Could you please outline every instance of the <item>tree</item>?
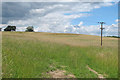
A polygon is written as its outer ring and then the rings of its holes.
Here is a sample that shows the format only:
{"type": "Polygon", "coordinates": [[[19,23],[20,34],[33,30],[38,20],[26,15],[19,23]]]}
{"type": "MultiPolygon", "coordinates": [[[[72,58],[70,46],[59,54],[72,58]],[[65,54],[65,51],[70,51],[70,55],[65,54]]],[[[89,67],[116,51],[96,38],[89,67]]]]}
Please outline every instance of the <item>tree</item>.
{"type": "Polygon", "coordinates": [[[34,27],[33,26],[29,26],[26,28],[26,32],[34,32],[34,27]]]}
{"type": "Polygon", "coordinates": [[[2,31],[2,28],[0,28],[0,31],[2,31]]]}
{"type": "Polygon", "coordinates": [[[16,31],[16,26],[12,26],[8,25],[4,30],[5,31],[16,31]]]}

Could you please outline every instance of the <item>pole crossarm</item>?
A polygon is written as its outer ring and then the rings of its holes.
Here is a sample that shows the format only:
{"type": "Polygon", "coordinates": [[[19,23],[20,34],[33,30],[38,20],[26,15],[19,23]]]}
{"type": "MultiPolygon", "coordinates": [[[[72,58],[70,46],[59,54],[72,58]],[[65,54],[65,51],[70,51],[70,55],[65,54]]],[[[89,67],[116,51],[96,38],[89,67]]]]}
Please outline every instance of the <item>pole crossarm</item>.
{"type": "Polygon", "coordinates": [[[104,29],[106,28],[99,28],[103,30],[104,29]]]}

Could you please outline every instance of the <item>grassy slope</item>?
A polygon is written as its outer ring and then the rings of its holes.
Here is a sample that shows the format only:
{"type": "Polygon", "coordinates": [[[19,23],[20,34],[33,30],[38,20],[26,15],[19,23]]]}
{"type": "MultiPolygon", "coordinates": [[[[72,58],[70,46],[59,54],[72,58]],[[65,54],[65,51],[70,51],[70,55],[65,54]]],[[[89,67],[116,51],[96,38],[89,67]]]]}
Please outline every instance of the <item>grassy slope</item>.
{"type": "Polygon", "coordinates": [[[10,78],[8,77],[15,78],[21,77],[28,78],[36,78],[44,76],[42,74],[53,69],[54,71],[54,68],[50,68],[51,65],[54,65],[56,68],[63,69],[61,66],[68,66],[64,68],[66,71],[71,73],[75,75],[76,77],[81,78],[94,78],[98,76],[94,74],[95,73],[89,71],[86,67],[86,65],[88,65],[93,69],[102,74],[106,77],[117,77],[118,66],[117,61],[118,61],[117,57],[118,51],[117,45],[118,43],[116,38],[103,38],[104,42],[103,43],[103,47],[101,48],[99,44],[100,44],[100,37],[96,36],[85,35],[65,34],[42,33],[35,33],[7,32],[3,32],[3,51],[2,55],[3,57],[3,77],[5,77],[10,78]]]}

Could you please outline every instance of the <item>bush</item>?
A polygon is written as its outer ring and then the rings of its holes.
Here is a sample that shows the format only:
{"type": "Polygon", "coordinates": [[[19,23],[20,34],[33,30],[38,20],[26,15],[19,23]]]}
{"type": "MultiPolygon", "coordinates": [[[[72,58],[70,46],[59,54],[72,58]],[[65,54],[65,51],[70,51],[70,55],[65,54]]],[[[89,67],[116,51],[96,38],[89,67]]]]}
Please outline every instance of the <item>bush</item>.
{"type": "Polygon", "coordinates": [[[8,25],[4,30],[5,31],[16,31],[16,26],[12,26],[8,25]]]}
{"type": "Polygon", "coordinates": [[[30,26],[26,28],[26,32],[34,32],[34,30],[33,26],[30,26]]]}

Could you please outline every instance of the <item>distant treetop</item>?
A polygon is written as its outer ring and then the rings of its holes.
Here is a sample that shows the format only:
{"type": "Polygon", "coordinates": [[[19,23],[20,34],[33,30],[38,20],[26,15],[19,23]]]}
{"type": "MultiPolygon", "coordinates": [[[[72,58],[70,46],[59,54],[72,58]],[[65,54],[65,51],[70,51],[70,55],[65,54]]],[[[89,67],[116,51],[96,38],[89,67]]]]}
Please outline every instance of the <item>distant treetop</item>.
{"type": "Polygon", "coordinates": [[[34,32],[34,27],[33,26],[29,26],[26,28],[26,32],[34,32]]]}
{"type": "Polygon", "coordinates": [[[6,31],[16,31],[16,26],[13,26],[9,25],[3,30],[6,31]]]}

